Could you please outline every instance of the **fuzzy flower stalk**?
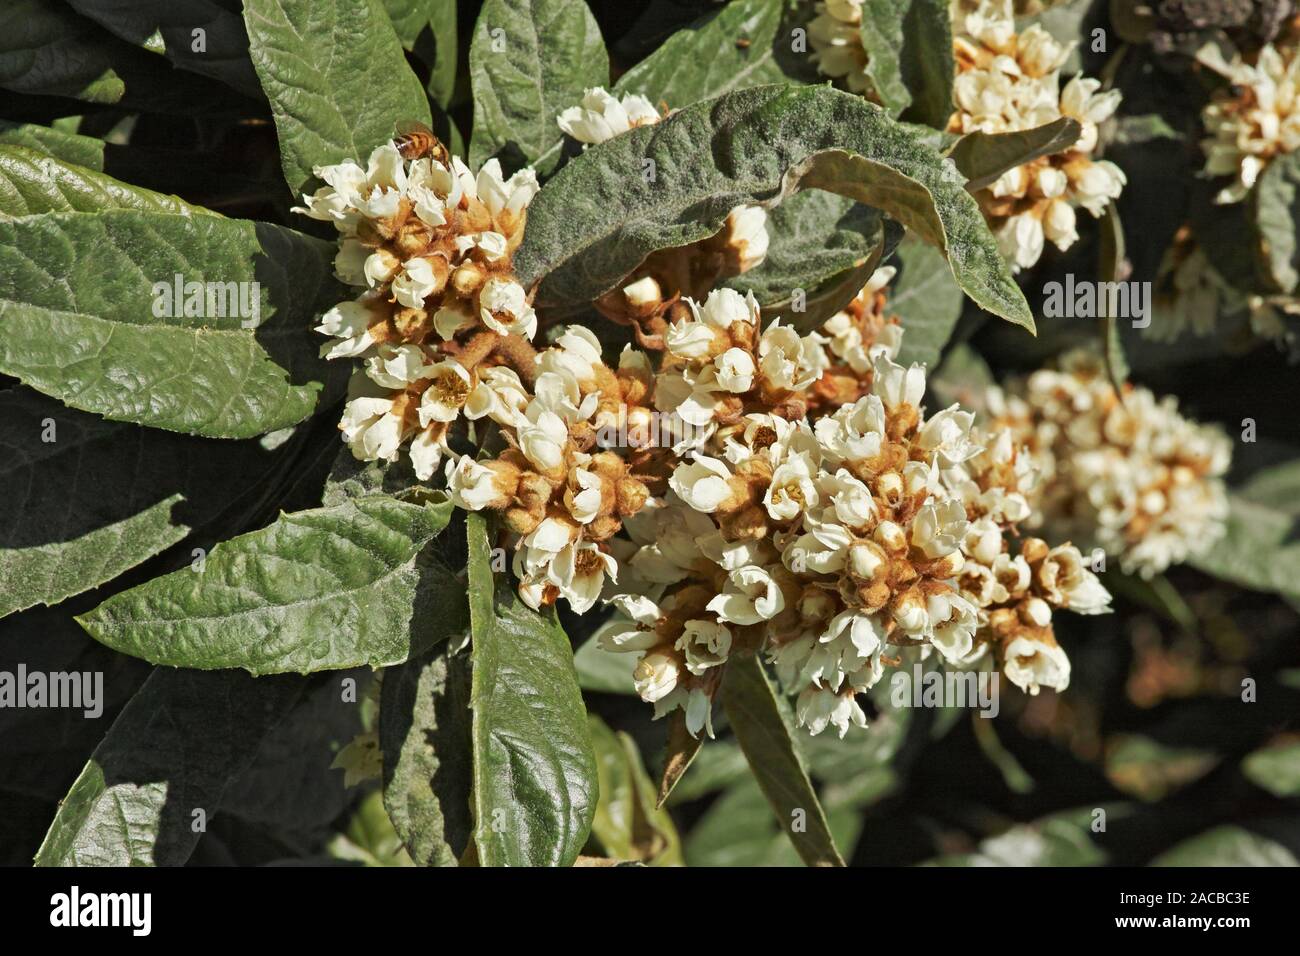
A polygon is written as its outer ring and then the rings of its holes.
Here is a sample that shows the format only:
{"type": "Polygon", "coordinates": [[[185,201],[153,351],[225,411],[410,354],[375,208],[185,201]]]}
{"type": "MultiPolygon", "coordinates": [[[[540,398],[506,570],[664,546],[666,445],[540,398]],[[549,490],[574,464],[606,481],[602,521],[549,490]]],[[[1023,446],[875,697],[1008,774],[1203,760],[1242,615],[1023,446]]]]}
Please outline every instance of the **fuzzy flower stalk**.
{"type": "Polygon", "coordinates": [[[1063,356],[1057,368],[1046,368],[990,391],[985,400],[992,419],[1019,446],[1039,479],[1026,496],[1032,516],[1026,526],[1073,537],[1087,548],[1097,547],[1119,559],[1122,570],[1149,577],[1212,547],[1224,535],[1228,504],[1223,478],[1231,461],[1231,442],[1219,429],[1190,421],[1178,412],[1176,400],[1130,384],[1119,395],[1108,380],[1097,356],[1080,350],[1063,356]]]}
{"type": "Polygon", "coordinates": [[[659,356],[628,346],[614,367],[604,364],[594,336],[574,326],[537,357],[535,387],[502,435],[507,446],[495,460],[460,459],[446,464],[448,493],[461,508],[498,510],[512,541],[520,595],[536,608],[563,598],[580,614],[604,602],[618,612],[597,634],[605,651],[636,654],[635,689],[661,716],[681,708],[690,733],[711,732],[711,705],[732,654],[761,654],[772,663],[784,688],[795,697],[797,719],[813,733],[867,723],[857,699],[905,656],[937,656],[950,667],[995,667],[1029,693],[1068,685],[1069,661],[1055,639],[1052,614],[1060,608],[1090,614],[1108,611],[1109,596],[1074,548],[1016,534],[1028,517],[1029,464],[1006,431],[984,433],[958,405],[926,414],[924,368],[896,364],[898,326],[882,318],[880,292],[890,275],[884,272],[821,331],[802,332],[777,320],[764,325],[754,297],[721,288],[701,302],[681,299],[683,311],[665,330],[659,356]]]}

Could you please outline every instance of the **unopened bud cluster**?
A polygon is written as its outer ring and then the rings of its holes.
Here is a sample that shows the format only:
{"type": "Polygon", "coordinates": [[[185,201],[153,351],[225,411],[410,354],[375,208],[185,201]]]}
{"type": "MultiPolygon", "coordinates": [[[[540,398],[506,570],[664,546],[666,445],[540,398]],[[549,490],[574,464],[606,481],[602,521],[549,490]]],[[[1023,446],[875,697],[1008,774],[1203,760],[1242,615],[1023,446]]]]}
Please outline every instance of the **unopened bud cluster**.
{"type": "Polygon", "coordinates": [[[1026,496],[1032,517],[1028,524],[1118,556],[1122,570],[1149,577],[1210,548],[1224,534],[1228,505],[1223,478],[1231,459],[1231,442],[1219,429],[1198,424],[1180,415],[1173,397],[1159,398],[1145,388],[1126,384],[1121,396],[1109,382],[1098,358],[1087,352],[1073,352],[1061,358],[1059,369],[1041,369],[1024,380],[991,390],[986,400],[992,419],[1026,450],[1039,479],[1026,496]]]}

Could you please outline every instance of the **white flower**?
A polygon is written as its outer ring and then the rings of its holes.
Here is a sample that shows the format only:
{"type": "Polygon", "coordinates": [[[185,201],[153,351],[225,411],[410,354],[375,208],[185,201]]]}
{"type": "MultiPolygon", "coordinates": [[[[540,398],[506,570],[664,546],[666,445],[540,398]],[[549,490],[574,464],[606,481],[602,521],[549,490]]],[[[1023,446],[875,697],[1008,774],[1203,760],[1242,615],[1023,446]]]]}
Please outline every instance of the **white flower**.
{"type": "Polygon", "coordinates": [[[511,279],[494,276],[486,281],[480,291],[480,318],[488,328],[503,335],[517,334],[530,340],[536,332],[537,320],[535,312],[527,302],[525,290],[519,283],[511,279]]]}
{"type": "Polygon", "coordinates": [[[709,326],[719,329],[728,329],[735,323],[744,323],[757,326],[759,319],[759,305],[751,292],[743,296],[737,291],[727,288],[720,288],[710,292],[703,305],[698,310],[698,318],[709,326]]]}
{"type": "Polygon", "coordinates": [[[365,283],[372,288],[391,281],[401,267],[401,261],[392,253],[383,248],[377,249],[366,257],[363,268],[365,283]]]}
{"type": "Polygon", "coordinates": [[[743,625],[758,623],[776,616],[785,606],[784,595],[770,572],[759,566],[740,567],[729,573],[723,593],[712,599],[706,607],[717,614],[721,621],[743,625]]]}
{"type": "Polygon", "coordinates": [[[458,236],[455,242],[458,252],[463,255],[474,249],[480,250],[485,260],[489,262],[495,262],[504,257],[508,251],[508,241],[506,236],[494,231],[486,231],[481,233],[458,236]]]}
{"type": "Polygon", "coordinates": [[[886,356],[882,355],[876,358],[873,383],[873,393],[880,398],[882,406],[886,411],[893,412],[904,407],[919,409],[926,387],[925,368],[918,364],[913,364],[906,368],[894,362],[886,356]]]}
{"type": "Polygon", "coordinates": [[[956,593],[932,594],[927,600],[926,614],[931,631],[930,642],[948,662],[958,662],[966,659],[973,649],[973,636],[978,627],[978,612],[974,605],[956,593]]]}
{"type": "Polygon", "coordinates": [[[565,504],[573,518],[580,523],[586,524],[592,521],[600,512],[602,501],[602,482],[598,475],[583,468],[575,467],[570,471],[569,482],[564,495],[565,504]]]}
{"type": "Polygon", "coordinates": [[[767,212],[762,206],[745,205],[736,208],[730,213],[726,222],[726,246],[730,257],[729,263],[735,273],[743,273],[755,268],[763,262],[766,256],[770,241],[766,227],[767,212]]]}
{"type": "Polygon", "coordinates": [[[349,238],[342,241],[333,263],[336,276],[345,284],[356,286],[369,286],[366,270],[366,265],[370,256],[370,249],[358,240],[349,238]]]}
{"type": "Polygon", "coordinates": [[[593,383],[596,369],[602,362],[600,342],[593,332],[583,326],[573,325],[566,328],[553,345],[538,356],[537,367],[540,373],[551,372],[569,376],[579,383],[593,383]]]}
{"type": "Polygon", "coordinates": [[[665,346],[670,353],[680,358],[691,359],[702,359],[708,356],[712,346],[714,333],[708,325],[698,319],[680,319],[669,326],[664,335],[665,346]]]}
{"type": "Polygon", "coordinates": [[[471,183],[468,179],[468,171],[458,158],[453,157],[453,166],[466,192],[480,200],[494,217],[499,216],[506,211],[517,213],[526,208],[540,188],[534,170],[529,166],[519,170],[506,181],[503,177],[499,161],[494,158],[487,161],[471,183]]]}
{"type": "Polygon", "coordinates": [[[432,265],[426,258],[412,258],[402,263],[402,272],[394,278],[391,286],[393,294],[401,304],[414,308],[422,308],[426,298],[438,291],[438,286],[432,265]]]}
{"type": "Polygon", "coordinates": [[[648,653],[638,662],[634,671],[635,688],[641,699],[647,702],[656,702],[670,694],[677,685],[682,669],[681,664],[676,657],[661,651],[653,651],[648,653]]]}
{"type": "Polygon", "coordinates": [[[329,359],[359,357],[375,344],[368,327],[377,319],[374,314],[364,301],[350,301],[337,304],[323,314],[315,331],[334,337],[337,341],[323,345],[321,351],[322,357],[329,359]]]}
{"type": "Polygon", "coordinates": [[[752,389],[756,368],[752,357],[747,351],[734,347],[729,349],[714,360],[717,384],[724,390],[733,393],[743,393],[752,389]]]}
{"type": "Polygon", "coordinates": [[[732,476],[726,465],[717,459],[695,453],[692,462],[678,464],[669,480],[670,487],[686,504],[698,511],[707,513],[715,511],[731,494],[729,482],[732,476]]]}
{"type": "Polygon", "coordinates": [[[437,374],[439,366],[430,363],[420,346],[410,344],[403,344],[395,346],[384,344],[366,361],[367,374],[372,381],[387,389],[400,390],[417,381],[437,374]]]}
{"type": "Polygon", "coordinates": [[[946,464],[955,464],[968,460],[980,452],[980,446],[971,441],[970,434],[974,419],[973,413],[960,410],[960,405],[954,404],[926,421],[920,430],[917,439],[918,445],[925,451],[939,453],[946,464]]]}
{"type": "Polygon", "coordinates": [[[709,620],[691,619],[685,622],[683,633],[676,643],[676,648],[684,653],[687,670],[692,674],[701,675],[709,668],[725,662],[732,646],[732,637],[730,631],[723,625],[709,620]]]}
{"type": "Polygon", "coordinates": [[[437,470],[442,459],[442,455],[448,451],[445,430],[432,427],[419,431],[411,440],[408,450],[416,476],[421,481],[428,481],[437,470]]]}
{"type": "Polygon", "coordinates": [[[535,402],[528,408],[527,417],[517,425],[517,437],[521,452],[539,471],[552,473],[563,466],[565,459],[565,449],[568,443],[568,426],[558,414],[535,402]]]}
{"type": "Polygon", "coordinates": [[[804,390],[819,379],[830,364],[817,335],[800,336],[792,327],[781,325],[778,318],[763,332],[758,345],[759,366],[769,387],[779,390],[804,390]]]}
{"type": "Polygon", "coordinates": [[[1065,653],[1055,642],[1049,643],[1024,635],[1013,638],[1004,648],[1002,671],[1015,685],[1033,695],[1037,694],[1042,686],[1061,691],[1068,687],[1070,675],[1070,663],[1065,653]]]}
{"type": "Polygon", "coordinates": [[[781,521],[793,519],[805,509],[818,505],[819,496],[814,478],[818,470],[817,465],[807,453],[799,453],[789,457],[775,470],[764,498],[764,504],[771,518],[781,521]]]}
{"type": "Polygon", "coordinates": [[[857,703],[852,692],[838,693],[822,687],[810,686],[800,693],[796,703],[796,716],[800,725],[807,728],[810,734],[817,735],[833,724],[837,729],[839,738],[843,738],[851,724],[864,729],[867,725],[865,713],[857,703]]]}
{"type": "Polygon", "coordinates": [[[455,359],[447,359],[433,365],[426,374],[432,381],[422,394],[419,409],[420,425],[426,426],[434,422],[450,422],[456,419],[471,391],[472,377],[455,359]]]}
{"type": "Polygon", "coordinates": [[[945,557],[958,549],[967,531],[966,509],[958,499],[949,499],[942,502],[932,502],[921,508],[913,520],[911,528],[911,544],[932,559],[945,557]]]}
{"type": "Polygon", "coordinates": [[[599,598],[606,574],[616,582],[618,567],[614,558],[604,552],[594,542],[580,542],[568,545],[556,555],[550,565],[548,577],[556,585],[575,613],[582,614],[591,608],[599,598]]]}
{"type": "Polygon", "coordinates": [[[633,94],[624,94],[621,101],[608,93],[601,87],[586,89],[580,106],[567,108],[558,115],[557,123],[566,134],[585,144],[596,144],[604,142],[636,126],[657,123],[660,118],[658,111],[645,97],[633,94]]]}
{"type": "Polygon", "coordinates": [[[376,397],[362,396],[353,399],[346,404],[339,427],[354,456],[360,460],[396,460],[402,442],[411,430],[398,415],[393,413],[393,403],[391,397],[376,397]]]}
{"type": "Polygon", "coordinates": [[[478,382],[465,400],[464,411],[467,418],[475,420],[486,416],[505,426],[514,426],[529,402],[529,397],[516,372],[507,366],[492,366],[478,369],[478,382]]]}
{"type": "Polygon", "coordinates": [[[996,237],[1001,253],[1018,269],[1031,267],[1038,262],[1044,248],[1045,236],[1043,222],[1031,212],[1024,212],[1008,218],[996,232],[996,237]]]}
{"type": "Polygon", "coordinates": [[[448,495],[457,506],[470,511],[476,511],[491,507],[502,507],[507,500],[498,486],[495,472],[483,464],[466,455],[447,463],[446,474],[448,495]]]}

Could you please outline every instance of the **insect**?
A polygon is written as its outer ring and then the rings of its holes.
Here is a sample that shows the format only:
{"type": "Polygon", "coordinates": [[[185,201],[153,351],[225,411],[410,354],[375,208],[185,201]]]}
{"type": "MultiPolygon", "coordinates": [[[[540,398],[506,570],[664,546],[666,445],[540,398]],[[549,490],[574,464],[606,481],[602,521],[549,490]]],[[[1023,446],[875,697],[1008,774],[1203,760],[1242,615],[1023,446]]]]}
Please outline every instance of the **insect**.
{"type": "Polygon", "coordinates": [[[445,166],[449,161],[449,155],[445,146],[427,126],[417,121],[407,121],[396,124],[397,135],[393,142],[405,160],[414,160],[428,155],[445,166]]]}
{"type": "Polygon", "coordinates": [[[744,37],[740,37],[735,40],[735,46],[739,49],[748,49],[751,45],[751,40],[744,37]]]}

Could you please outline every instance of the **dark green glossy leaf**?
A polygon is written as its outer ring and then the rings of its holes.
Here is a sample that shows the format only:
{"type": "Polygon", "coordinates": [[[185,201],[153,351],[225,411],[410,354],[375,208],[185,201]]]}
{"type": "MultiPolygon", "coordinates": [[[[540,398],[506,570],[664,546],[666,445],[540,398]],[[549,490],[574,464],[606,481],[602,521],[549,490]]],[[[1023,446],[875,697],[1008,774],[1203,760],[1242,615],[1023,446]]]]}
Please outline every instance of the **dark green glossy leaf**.
{"type": "Polygon", "coordinates": [[[472,639],[473,678],[472,682],[475,840],[479,861],[485,865],[572,865],[587,839],[597,800],[596,768],[585,711],[573,664],[571,647],[551,608],[543,614],[525,607],[508,578],[494,576],[486,518],[471,513],[467,520],[469,547],[469,598],[472,639]]]}
{"type": "Polygon", "coordinates": [[[780,697],[756,656],[733,656],[728,662],[722,685],[722,700],[728,719],[778,822],[805,863],[811,866],[844,866],[825,815],[794,742],[793,720],[787,703],[780,697]]]}

